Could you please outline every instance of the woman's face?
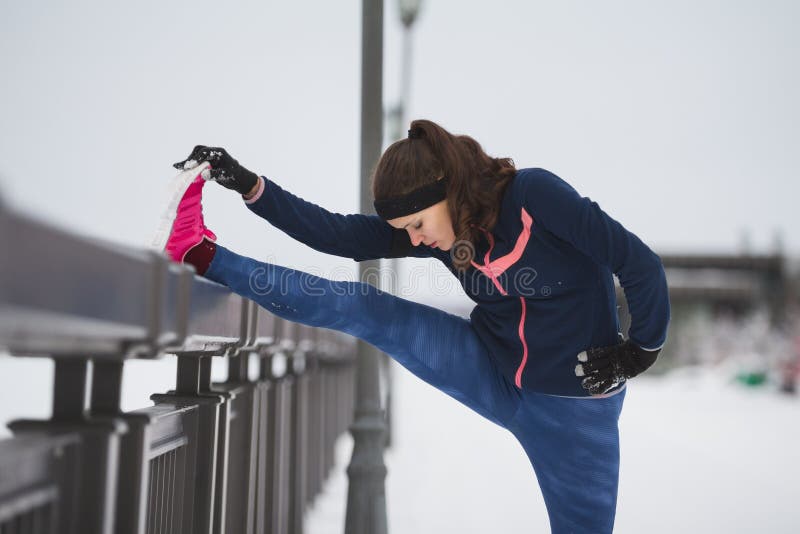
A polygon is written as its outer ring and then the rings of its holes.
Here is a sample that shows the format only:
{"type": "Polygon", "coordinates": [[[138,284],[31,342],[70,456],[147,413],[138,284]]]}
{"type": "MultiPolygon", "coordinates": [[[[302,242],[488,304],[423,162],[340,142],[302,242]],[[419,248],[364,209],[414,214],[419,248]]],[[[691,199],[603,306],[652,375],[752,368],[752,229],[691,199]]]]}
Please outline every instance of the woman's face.
{"type": "Polygon", "coordinates": [[[421,211],[405,216],[386,221],[395,228],[407,230],[413,245],[417,246],[423,244],[444,250],[450,250],[455,241],[455,237],[450,216],[447,205],[447,200],[445,199],[421,211]]]}

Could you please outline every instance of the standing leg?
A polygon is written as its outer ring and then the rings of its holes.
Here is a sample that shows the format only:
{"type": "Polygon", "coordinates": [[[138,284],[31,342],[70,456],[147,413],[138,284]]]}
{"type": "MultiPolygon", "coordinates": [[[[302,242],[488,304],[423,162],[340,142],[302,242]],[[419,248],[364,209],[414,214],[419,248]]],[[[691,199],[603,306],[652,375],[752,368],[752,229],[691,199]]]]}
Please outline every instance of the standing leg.
{"type": "Polygon", "coordinates": [[[238,294],[254,301],[279,317],[308,325],[338,330],[355,336],[377,347],[419,377],[495,423],[505,426],[515,412],[519,401],[518,390],[500,374],[487,350],[467,320],[432,307],[409,301],[379,290],[368,284],[357,282],[332,281],[300,271],[262,262],[236,254],[217,244],[214,256],[204,276],[228,287],[238,294]]]}
{"type": "Polygon", "coordinates": [[[618,421],[626,390],[622,389],[618,394],[605,398],[570,398],[527,392],[523,392],[520,408],[509,427],[523,446],[534,468],[546,505],[553,534],[584,533],[599,534],[612,532],[615,518],[619,468],[619,448],[618,421]]]}

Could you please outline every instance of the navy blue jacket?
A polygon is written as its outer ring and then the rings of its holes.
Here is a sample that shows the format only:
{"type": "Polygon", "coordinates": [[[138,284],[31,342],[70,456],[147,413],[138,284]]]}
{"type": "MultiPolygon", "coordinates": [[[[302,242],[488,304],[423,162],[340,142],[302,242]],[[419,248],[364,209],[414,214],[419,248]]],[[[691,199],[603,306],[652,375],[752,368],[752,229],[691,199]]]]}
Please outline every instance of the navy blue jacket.
{"type": "Polygon", "coordinates": [[[613,273],[617,275],[624,290],[632,320],[629,335],[632,342],[647,350],[657,350],[665,343],[670,315],[666,278],[660,258],[636,236],[604,212],[597,203],[581,195],[565,181],[544,168],[519,169],[504,192],[498,222],[475,247],[475,260],[467,271],[460,273],[453,268],[450,251],[412,245],[407,231],[395,229],[376,215],[335,214],[292,194],[265,177],[265,191],[247,207],[290,236],[319,251],[360,260],[409,256],[438,258],[460,281],[466,293],[476,304],[470,316],[472,326],[488,348],[499,369],[518,387],[552,395],[589,396],[574,371],[578,354],[588,348],[617,344],[619,328],[613,273]]]}

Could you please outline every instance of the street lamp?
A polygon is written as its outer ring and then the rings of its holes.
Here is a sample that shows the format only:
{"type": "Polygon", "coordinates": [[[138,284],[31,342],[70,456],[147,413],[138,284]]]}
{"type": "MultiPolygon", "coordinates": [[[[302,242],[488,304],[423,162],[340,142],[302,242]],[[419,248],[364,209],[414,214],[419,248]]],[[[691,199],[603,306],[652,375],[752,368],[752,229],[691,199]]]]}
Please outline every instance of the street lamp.
{"type": "Polygon", "coordinates": [[[421,0],[398,0],[398,7],[401,21],[403,26],[400,89],[399,100],[388,112],[391,127],[389,136],[392,142],[398,140],[403,136],[404,127],[407,121],[405,114],[408,104],[410,94],[412,53],[412,40],[411,36],[413,26],[418,17],[422,3],[421,0]]]}
{"type": "Polygon", "coordinates": [[[398,3],[402,22],[405,28],[410,28],[416,19],[421,5],[421,0],[399,0],[398,3]]]}

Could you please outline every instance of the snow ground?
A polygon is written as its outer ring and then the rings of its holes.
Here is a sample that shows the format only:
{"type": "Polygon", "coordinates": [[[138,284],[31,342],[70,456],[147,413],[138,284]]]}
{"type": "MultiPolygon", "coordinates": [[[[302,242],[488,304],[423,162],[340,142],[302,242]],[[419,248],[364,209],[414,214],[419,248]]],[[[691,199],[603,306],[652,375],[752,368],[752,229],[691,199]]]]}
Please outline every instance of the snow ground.
{"type": "MultiPolygon", "coordinates": [[[[800,532],[800,398],[782,395],[773,389],[750,390],[726,381],[718,370],[685,368],[665,377],[641,377],[630,382],[620,422],[622,459],[616,533],[749,533],[756,532],[781,533],[800,532]]],[[[389,471],[386,482],[389,531],[396,533],[549,533],[546,509],[527,458],[510,434],[486,421],[398,367],[395,373],[395,445],[384,457],[389,471]]],[[[350,458],[352,439],[346,434],[337,444],[337,464],[325,489],[308,514],[306,534],[343,533],[347,481],[344,470],[350,458]]]]}

